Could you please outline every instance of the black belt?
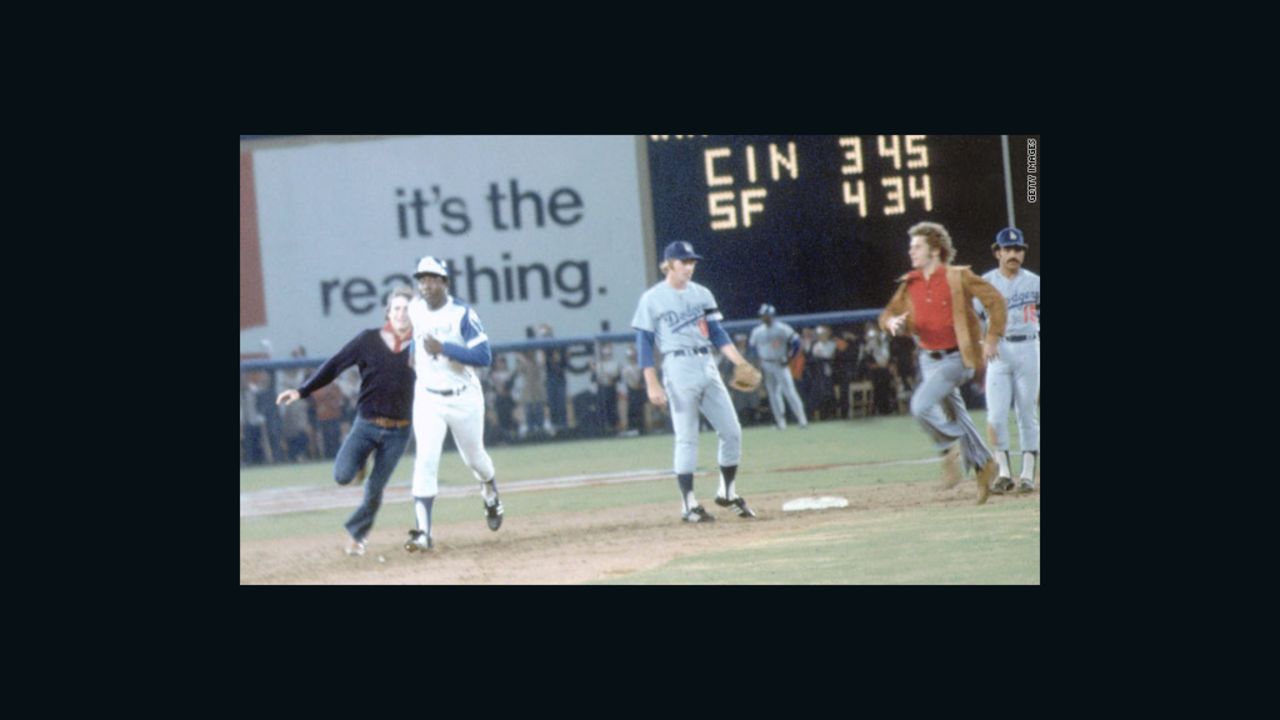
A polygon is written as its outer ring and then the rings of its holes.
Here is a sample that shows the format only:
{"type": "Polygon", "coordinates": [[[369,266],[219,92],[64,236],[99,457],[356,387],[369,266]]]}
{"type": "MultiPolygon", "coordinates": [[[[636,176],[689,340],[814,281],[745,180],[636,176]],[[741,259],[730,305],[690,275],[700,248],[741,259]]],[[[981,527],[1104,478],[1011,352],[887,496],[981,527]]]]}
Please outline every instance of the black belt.
{"type": "Polygon", "coordinates": [[[1009,342],[1021,342],[1023,341],[1037,339],[1036,335],[1017,335],[1013,336],[1008,336],[1003,339],[1009,342]]]}
{"type": "Polygon", "coordinates": [[[929,357],[934,360],[940,360],[945,356],[959,351],[959,347],[954,347],[949,349],[938,351],[926,351],[929,357]]]}
{"type": "Polygon", "coordinates": [[[466,385],[455,390],[438,390],[427,388],[428,392],[446,397],[462,394],[466,389],[466,385]]]}
{"type": "Polygon", "coordinates": [[[676,350],[669,353],[674,356],[699,355],[705,355],[710,353],[709,348],[704,347],[694,350],[676,350]]]}

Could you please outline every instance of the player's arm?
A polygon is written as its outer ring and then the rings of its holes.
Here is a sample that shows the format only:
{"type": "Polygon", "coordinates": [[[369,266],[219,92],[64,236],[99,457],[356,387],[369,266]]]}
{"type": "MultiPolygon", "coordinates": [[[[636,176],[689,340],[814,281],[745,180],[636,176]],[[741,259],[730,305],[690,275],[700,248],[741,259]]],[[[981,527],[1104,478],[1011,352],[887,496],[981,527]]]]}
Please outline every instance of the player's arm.
{"type": "Polygon", "coordinates": [[[645,382],[647,395],[653,404],[661,407],[665,405],[667,401],[666,395],[658,378],[654,362],[654,332],[637,328],[636,335],[637,357],[645,382]]]}
{"type": "Polygon", "coordinates": [[[801,339],[799,334],[793,331],[788,341],[788,350],[787,357],[788,361],[794,357],[800,350],[801,346],[801,339]]]}
{"type": "Polygon", "coordinates": [[[481,367],[489,367],[492,363],[492,354],[488,339],[473,309],[468,308],[461,325],[461,332],[463,339],[463,344],[450,343],[442,343],[443,354],[450,359],[465,365],[481,367]]]}
{"type": "Polygon", "coordinates": [[[358,362],[363,333],[360,333],[337,353],[331,357],[297,389],[286,390],[280,393],[275,401],[277,405],[286,405],[309,396],[321,388],[330,384],[345,370],[358,362]]]}
{"type": "Polygon", "coordinates": [[[707,323],[710,338],[714,345],[737,367],[747,362],[738,350],[730,337],[723,327],[718,319],[708,319],[707,323]]]}

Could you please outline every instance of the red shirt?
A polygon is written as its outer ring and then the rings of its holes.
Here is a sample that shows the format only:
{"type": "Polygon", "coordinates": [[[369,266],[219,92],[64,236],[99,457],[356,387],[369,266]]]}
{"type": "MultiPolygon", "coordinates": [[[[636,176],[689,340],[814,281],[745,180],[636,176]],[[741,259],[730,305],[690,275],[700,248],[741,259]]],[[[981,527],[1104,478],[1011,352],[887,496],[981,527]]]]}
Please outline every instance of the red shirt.
{"type": "Polygon", "coordinates": [[[939,266],[927,280],[921,271],[915,270],[908,274],[908,291],[913,307],[912,322],[919,337],[919,345],[925,350],[945,350],[957,347],[958,342],[954,327],[951,290],[947,281],[945,266],[939,266]]]}

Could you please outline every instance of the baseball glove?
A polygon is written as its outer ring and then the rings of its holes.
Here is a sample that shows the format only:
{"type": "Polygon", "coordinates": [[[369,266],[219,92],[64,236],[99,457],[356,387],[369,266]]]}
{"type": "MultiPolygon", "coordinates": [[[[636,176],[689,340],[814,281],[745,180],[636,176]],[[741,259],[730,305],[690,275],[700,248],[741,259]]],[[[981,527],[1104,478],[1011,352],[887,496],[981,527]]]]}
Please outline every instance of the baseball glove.
{"type": "Polygon", "coordinates": [[[762,381],[762,374],[758,369],[749,363],[744,363],[735,367],[730,384],[732,388],[739,391],[748,392],[756,390],[760,385],[762,381]]]}

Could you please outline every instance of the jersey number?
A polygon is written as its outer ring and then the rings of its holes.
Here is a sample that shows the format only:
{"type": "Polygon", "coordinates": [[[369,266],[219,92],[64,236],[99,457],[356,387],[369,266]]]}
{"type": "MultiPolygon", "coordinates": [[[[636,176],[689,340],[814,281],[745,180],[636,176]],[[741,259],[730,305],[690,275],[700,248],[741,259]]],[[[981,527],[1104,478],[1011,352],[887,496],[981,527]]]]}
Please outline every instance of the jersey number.
{"type": "Polygon", "coordinates": [[[1035,323],[1039,317],[1035,305],[1029,305],[1031,304],[1023,306],[1024,322],[1029,323],[1035,323]]]}

